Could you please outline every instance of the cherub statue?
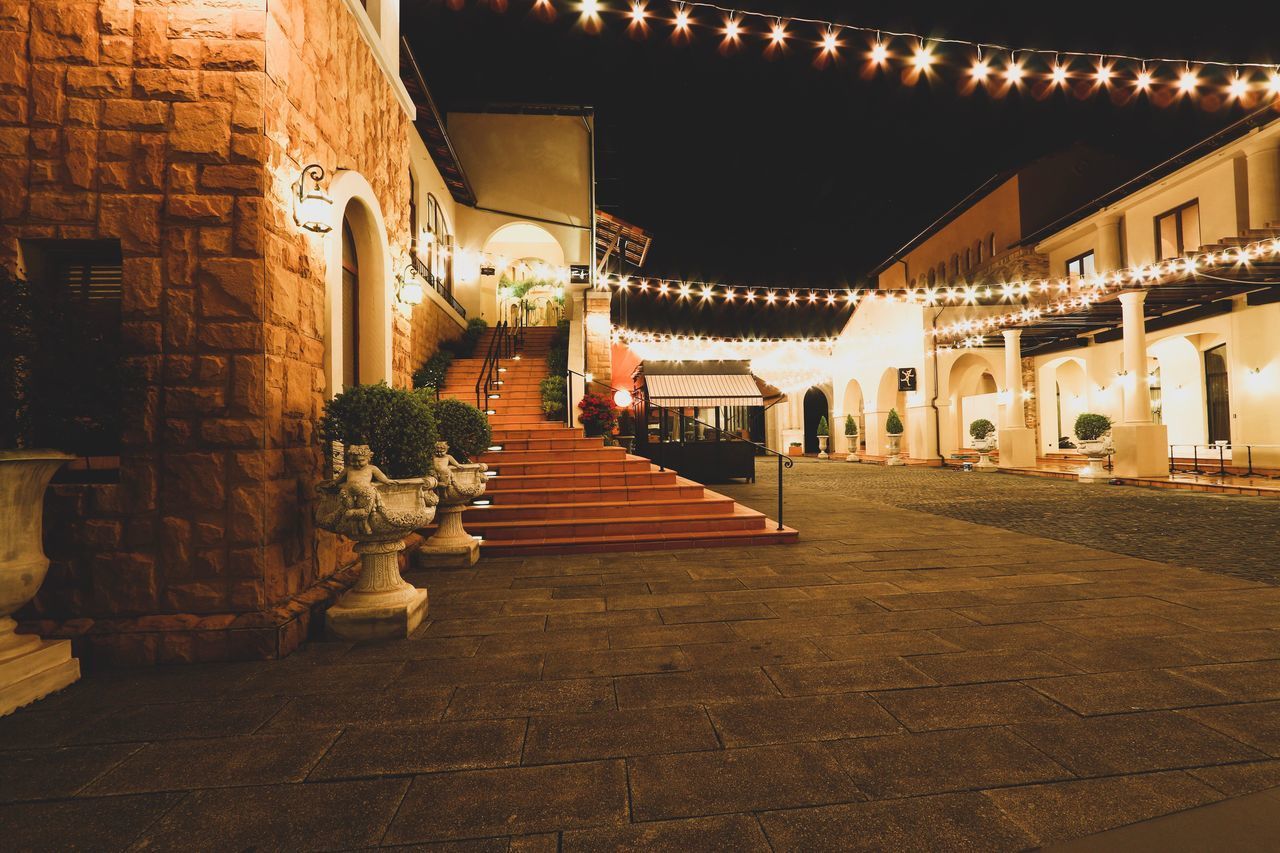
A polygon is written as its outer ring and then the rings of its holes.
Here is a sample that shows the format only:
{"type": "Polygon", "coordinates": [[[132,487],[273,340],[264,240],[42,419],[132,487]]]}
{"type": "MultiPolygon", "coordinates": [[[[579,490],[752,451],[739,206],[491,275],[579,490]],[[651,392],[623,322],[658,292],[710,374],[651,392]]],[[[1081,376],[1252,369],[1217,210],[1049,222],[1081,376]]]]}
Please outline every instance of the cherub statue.
{"type": "Polygon", "coordinates": [[[372,461],[372,452],[368,445],[349,445],[346,455],[346,463],[342,472],[328,485],[339,490],[341,505],[339,522],[343,526],[350,524],[364,534],[372,534],[372,520],[378,513],[385,513],[385,508],[380,494],[373,483],[392,484],[398,482],[387,477],[372,461]]]}
{"type": "Polygon", "coordinates": [[[444,441],[438,441],[435,446],[434,458],[433,462],[435,475],[441,485],[448,485],[453,479],[453,472],[467,469],[476,470],[482,473],[489,469],[484,463],[475,463],[467,465],[458,462],[449,452],[449,444],[444,441]]]}

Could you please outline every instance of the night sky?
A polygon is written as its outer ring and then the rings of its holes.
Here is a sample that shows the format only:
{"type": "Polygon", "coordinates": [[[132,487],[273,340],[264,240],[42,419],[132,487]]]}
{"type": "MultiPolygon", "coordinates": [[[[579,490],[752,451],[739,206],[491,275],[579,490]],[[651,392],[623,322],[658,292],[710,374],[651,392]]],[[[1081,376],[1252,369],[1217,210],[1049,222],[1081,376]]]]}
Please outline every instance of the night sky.
{"type": "MultiPolygon", "coordinates": [[[[702,27],[688,45],[672,45],[666,25],[656,25],[643,42],[629,38],[624,21],[608,16],[601,35],[583,33],[575,13],[547,23],[530,16],[530,0],[510,0],[505,13],[473,0],[457,11],[439,0],[406,0],[402,24],[442,110],[487,101],[586,104],[597,109],[598,205],[651,231],[655,239],[644,273],[746,285],[839,287],[863,285],[868,271],[993,174],[1081,141],[1149,166],[1242,116],[1238,106],[1209,110],[1189,102],[1162,108],[1143,102],[1118,107],[1105,96],[1079,100],[1059,92],[1042,101],[1024,94],[997,99],[982,93],[960,95],[960,73],[949,71],[931,85],[905,86],[896,74],[862,77],[864,43],[858,33],[845,33],[845,60],[824,69],[813,67],[814,47],[796,44],[782,58],[766,59],[760,39],[749,40],[731,56],[722,54],[718,35],[702,27]]],[[[741,0],[732,6],[896,30],[1033,47],[1274,63],[1280,13],[1274,3],[1233,4],[1193,11],[1175,3],[914,2],[873,4],[814,0],[741,0]]],[[[820,334],[840,328],[844,314],[828,308],[754,311],[684,308],[633,296],[625,318],[634,328],[699,330],[724,334],[820,334]]],[[[714,21],[706,11],[695,11],[696,20],[714,21]]]]}

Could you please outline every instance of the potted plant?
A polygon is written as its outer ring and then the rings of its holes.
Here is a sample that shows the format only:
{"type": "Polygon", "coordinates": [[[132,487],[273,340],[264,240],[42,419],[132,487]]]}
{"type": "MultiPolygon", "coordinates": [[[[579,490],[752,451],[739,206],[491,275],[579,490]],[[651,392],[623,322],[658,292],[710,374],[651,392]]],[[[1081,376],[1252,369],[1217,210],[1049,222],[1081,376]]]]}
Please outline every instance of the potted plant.
{"type": "Polygon", "coordinates": [[[787,453],[790,456],[796,457],[803,456],[803,443],[794,441],[789,444],[787,453]]]}
{"type": "Polygon", "coordinates": [[[852,414],[847,414],[845,419],[844,430],[848,447],[846,458],[846,462],[858,462],[859,458],[857,454],[858,448],[858,429],[857,422],[852,414]]]}
{"type": "Polygon", "coordinates": [[[327,611],[327,629],[335,636],[347,640],[406,638],[421,622],[426,613],[428,593],[405,582],[400,575],[398,557],[408,533],[427,526],[435,517],[437,480],[431,474],[438,433],[433,409],[424,395],[379,384],[350,387],[328,402],[319,429],[324,440],[342,445],[345,465],[332,479],[317,485],[316,526],[353,540],[362,566],[356,584],[327,611]]]}
{"type": "Polygon", "coordinates": [[[611,398],[607,395],[587,392],[578,403],[581,419],[586,437],[600,437],[611,431],[617,424],[617,415],[611,398]]]}
{"type": "Polygon", "coordinates": [[[1077,448],[1086,455],[1088,462],[1086,468],[1079,476],[1079,482],[1106,482],[1109,476],[1102,463],[1110,452],[1109,437],[1113,422],[1108,416],[1094,413],[1083,413],[1078,416],[1074,426],[1077,448]]]}
{"type": "Polygon", "coordinates": [[[479,556],[479,543],[464,527],[462,517],[467,505],[485,492],[487,485],[487,465],[470,461],[488,449],[493,438],[486,414],[477,408],[459,400],[445,399],[435,403],[433,409],[440,440],[434,444],[433,475],[437,481],[436,492],[439,498],[437,510],[437,531],[415,552],[419,562],[429,562],[432,567],[467,567],[475,564],[479,556]]]}
{"type": "Polygon", "coordinates": [[[829,440],[829,424],[826,416],[824,414],[820,419],[816,431],[816,435],[820,450],[818,458],[823,459],[829,458],[827,447],[829,440]]]}
{"type": "Polygon", "coordinates": [[[547,421],[563,421],[565,416],[566,392],[565,377],[557,375],[545,377],[540,383],[541,405],[547,421]]]}
{"type": "Polygon", "coordinates": [[[996,465],[991,462],[989,454],[996,447],[996,426],[989,420],[984,418],[975,420],[970,424],[969,431],[972,441],[972,445],[979,453],[980,458],[974,470],[985,473],[990,473],[998,470],[996,465]]]}
{"type": "Polygon", "coordinates": [[[906,464],[900,456],[900,445],[901,437],[904,431],[904,426],[896,409],[892,409],[886,419],[886,428],[888,458],[885,465],[898,466],[906,464]]]}

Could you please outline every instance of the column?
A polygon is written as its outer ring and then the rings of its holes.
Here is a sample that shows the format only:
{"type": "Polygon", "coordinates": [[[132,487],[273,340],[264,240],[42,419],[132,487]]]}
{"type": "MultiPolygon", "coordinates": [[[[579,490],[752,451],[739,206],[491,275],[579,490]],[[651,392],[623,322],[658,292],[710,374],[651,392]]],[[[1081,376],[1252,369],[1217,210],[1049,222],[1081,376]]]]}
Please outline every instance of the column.
{"type": "Polygon", "coordinates": [[[1249,216],[1249,228],[1262,229],[1271,224],[1280,224],[1280,138],[1273,136],[1246,148],[1249,216]]]}
{"type": "Polygon", "coordinates": [[[1108,274],[1124,266],[1121,254],[1120,227],[1123,218],[1117,215],[1108,215],[1101,218],[1096,224],[1097,236],[1095,247],[1095,266],[1098,274],[1108,274]]]}
{"type": "Polygon", "coordinates": [[[1147,356],[1144,313],[1145,291],[1121,293],[1123,329],[1124,382],[1123,421],[1112,428],[1112,440],[1115,447],[1113,476],[1125,478],[1164,478],[1168,476],[1169,454],[1167,426],[1153,422],[1147,385],[1147,356]]]}
{"type": "Polygon", "coordinates": [[[585,292],[585,354],[586,372],[591,373],[596,380],[607,386],[612,385],[611,346],[612,348],[610,310],[612,294],[610,290],[593,290],[585,292]]]}
{"type": "Polygon", "coordinates": [[[1122,306],[1123,328],[1123,363],[1125,372],[1123,410],[1123,423],[1148,423],[1152,421],[1149,396],[1146,392],[1147,357],[1144,313],[1145,291],[1122,293],[1119,298],[1122,306]]]}
{"type": "Polygon", "coordinates": [[[1007,401],[1002,411],[1002,428],[998,429],[999,468],[1035,468],[1037,461],[1035,432],[1025,426],[1022,373],[1021,339],[1022,329],[1003,330],[1005,358],[1005,381],[1007,401]]]}

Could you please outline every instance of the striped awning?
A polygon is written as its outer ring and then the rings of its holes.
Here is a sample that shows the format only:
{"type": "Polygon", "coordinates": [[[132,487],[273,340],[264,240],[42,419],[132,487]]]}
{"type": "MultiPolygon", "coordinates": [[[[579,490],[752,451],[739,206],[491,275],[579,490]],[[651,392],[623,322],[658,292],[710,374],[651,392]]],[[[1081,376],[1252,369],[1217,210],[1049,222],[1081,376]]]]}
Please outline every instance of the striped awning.
{"type": "Polygon", "coordinates": [[[665,375],[651,374],[644,377],[649,399],[653,404],[674,408],[691,407],[743,406],[764,406],[763,398],[754,378],[748,374],[677,374],[665,375]]]}

